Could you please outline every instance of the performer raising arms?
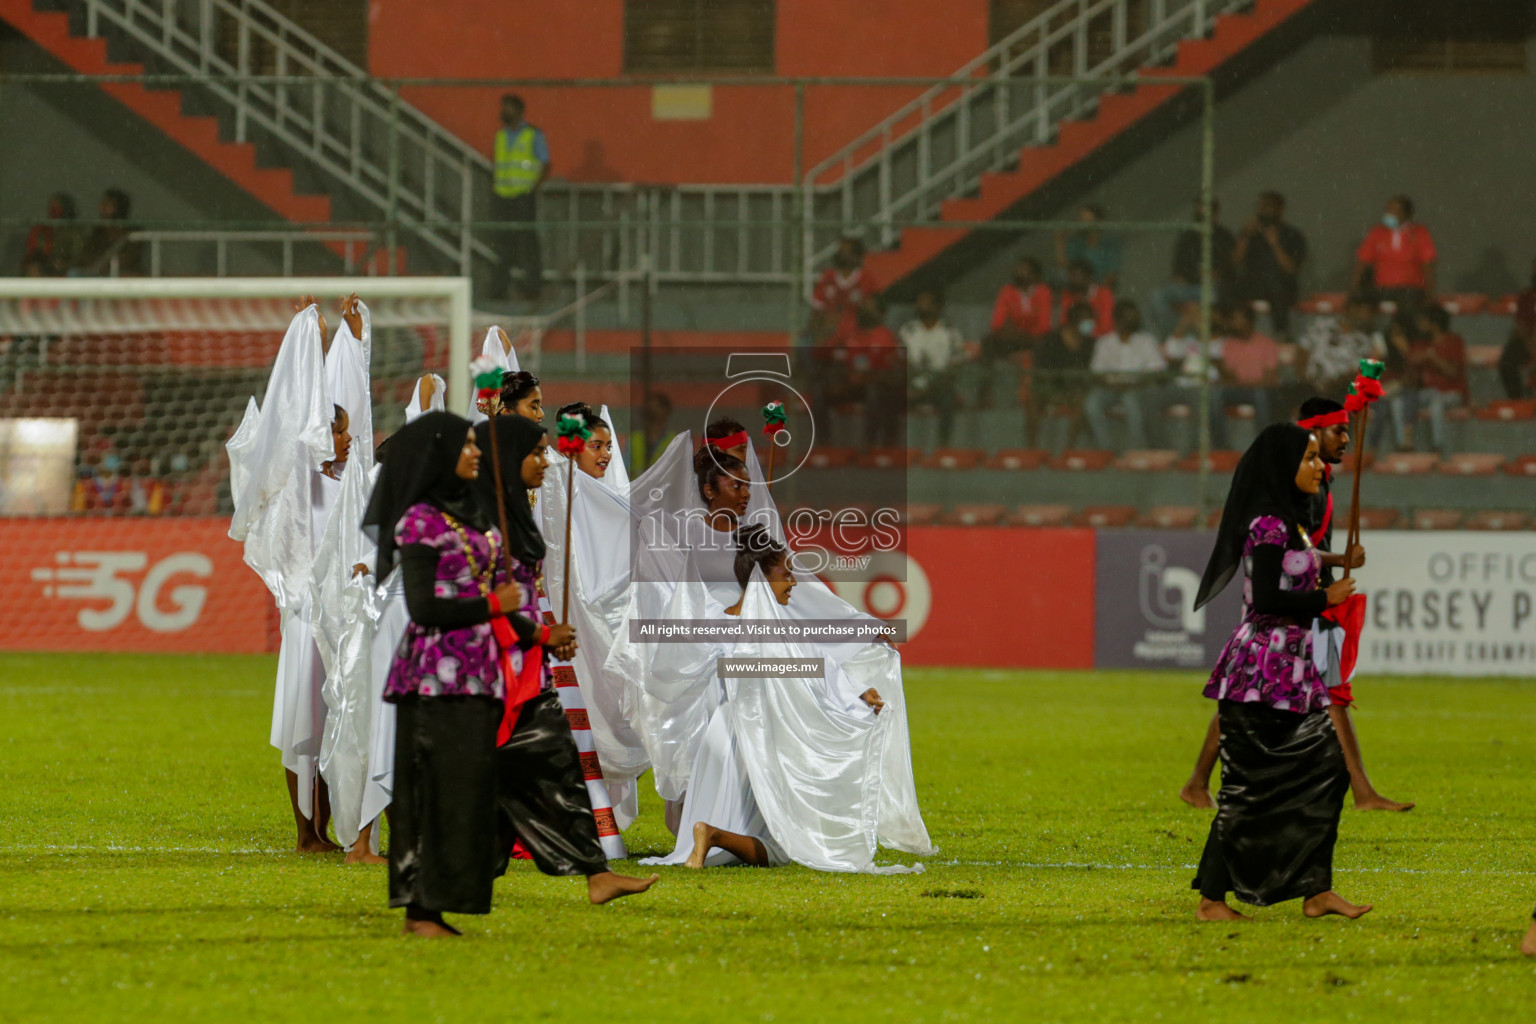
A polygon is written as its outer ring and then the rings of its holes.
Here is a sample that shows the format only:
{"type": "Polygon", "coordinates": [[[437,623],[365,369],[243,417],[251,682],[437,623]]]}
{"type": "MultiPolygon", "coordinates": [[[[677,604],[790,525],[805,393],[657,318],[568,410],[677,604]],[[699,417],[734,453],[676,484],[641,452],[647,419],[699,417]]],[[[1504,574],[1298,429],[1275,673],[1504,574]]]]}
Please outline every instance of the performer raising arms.
{"type": "Polygon", "coordinates": [[[544,874],[565,876],[586,875],[589,900],[595,904],[647,890],[659,876],[640,879],[611,873],[599,838],[577,746],[555,688],[547,653],[568,661],[576,652],[575,631],[568,625],[539,625],[537,582],[546,548],[533,516],[531,495],[542,484],[547,464],[547,435],[538,423],[521,415],[500,416],[474,429],[487,438],[495,428],[503,496],[498,504],[493,471],[481,474],[474,488],[482,506],[491,517],[505,510],[512,578],[521,585],[522,602],[506,606],[514,637],[502,636],[510,671],[505,711],[496,736],[497,796],[503,830],[500,846],[503,869],[515,835],[544,874]]]}
{"type": "Polygon", "coordinates": [[[363,523],[378,545],[377,572],[385,579],[399,562],[410,617],[386,682],[385,699],[397,705],[397,720],[390,849],[390,906],[406,908],[405,933],[432,938],[460,934],[442,920],[443,912],[487,914],[497,868],[495,735],[502,716],[505,691],[492,619],[522,607],[527,595],[499,569],[502,540],[469,487],[479,472],[480,454],[468,420],[445,412],[425,413],[393,435],[363,523]]]}
{"type": "Polygon", "coordinates": [[[1321,559],[1304,527],[1308,497],[1318,492],[1323,472],[1317,438],[1297,425],[1276,423],[1262,430],[1236,468],[1213,550],[1194,603],[1201,608],[1227,585],[1240,566],[1246,575],[1243,619],[1219,656],[1204,695],[1218,701],[1222,779],[1218,807],[1194,883],[1201,896],[1196,916],[1203,921],[1244,919],[1225,902],[1228,891],[1258,907],[1302,897],[1307,917],[1337,914],[1356,919],[1372,907],[1350,904],[1332,891],[1332,858],[1348,773],[1329,714],[1327,688],[1312,656],[1311,620],[1353,593],[1354,580],[1343,579],[1324,590],[1318,588],[1321,559]]]}

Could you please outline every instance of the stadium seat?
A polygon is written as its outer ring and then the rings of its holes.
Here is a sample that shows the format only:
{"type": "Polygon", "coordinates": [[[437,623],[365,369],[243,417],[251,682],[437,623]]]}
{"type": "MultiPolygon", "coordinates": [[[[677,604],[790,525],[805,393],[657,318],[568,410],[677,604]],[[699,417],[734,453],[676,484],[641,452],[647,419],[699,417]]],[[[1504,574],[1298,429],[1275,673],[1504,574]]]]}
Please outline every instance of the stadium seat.
{"type": "Polygon", "coordinates": [[[807,458],[807,463],[809,467],[821,469],[830,468],[843,468],[853,463],[857,457],[858,452],[855,448],[832,446],[818,446],[813,449],[807,458]]]}
{"type": "Polygon", "coordinates": [[[1414,529],[1421,530],[1448,530],[1455,529],[1461,524],[1463,517],[1463,512],[1455,509],[1421,509],[1415,511],[1411,517],[1411,524],[1414,529]]]}
{"type": "Polygon", "coordinates": [[[1098,471],[1107,468],[1114,459],[1114,453],[1110,451],[1089,449],[1067,450],[1050,462],[1050,468],[1059,470],[1078,471],[1098,471]]]}
{"type": "Polygon", "coordinates": [[[1456,476],[1490,476],[1496,474],[1505,461],[1505,457],[1495,453],[1456,453],[1444,459],[1437,468],[1440,474],[1456,476]]]}
{"type": "Polygon", "coordinates": [[[1112,467],[1118,470],[1145,472],[1160,472],[1170,470],[1178,460],[1177,452],[1170,450],[1132,450],[1123,453],[1112,461],[1112,467]]]}
{"type": "Polygon", "coordinates": [[[1522,511],[1481,510],[1470,516],[1463,525],[1466,529],[1496,531],[1516,531],[1528,529],[1531,524],[1530,516],[1522,511]]]}
{"type": "Polygon", "coordinates": [[[1474,315],[1483,311],[1488,304],[1487,296],[1479,294],[1441,294],[1439,298],[1439,304],[1448,314],[1455,316],[1474,315]]]}
{"type": "Polygon", "coordinates": [[[1496,367],[1501,353],[1501,346],[1493,345],[1468,345],[1466,349],[1468,366],[1489,369],[1496,367]]]}
{"type": "Polygon", "coordinates": [[[1134,506],[1113,505],[1085,507],[1076,518],[1081,525],[1095,528],[1116,528],[1128,526],[1135,520],[1136,510],[1134,506]]]}
{"type": "Polygon", "coordinates": [[[1137,524],[1142,526],[1165,529],[1190,529],[1195,527],[1199,518],[1199,509],[1193,506],[1156,506],[1149,509],[1137,519],[1137,524]]]}
{"type": "Polygon", "coordinates": [[[984,452],[979,449],[959,448],[942,448],[935,450],[932,454],[921,459],[918,464],[926,469],[968,470],[976,468],[983,460],[984,452]]]}
{"type": "Polygon", "coordinates": [[[1528,421],[1536,418],[1536,400],[1496,400],[1477,410],[1476,415],[1479,420],[1502,422],[1528,421]]]}
{"type": "Polygon", "coordinates": [[[993,503],[970,503],[957,505],[939,518],[942,525],[957,526],[994,526],[1007,514],[1005,506],[993,503]]]}
{"type": "Polygon", "coordinates": [[[1347,298],[1347,293],[1317,293],[1303,298],[1298,304],[1298,309],[1303,313],[1311,315],[1330,315],[1342,312],[1347,298]]]}
{"type": "Polygon", "coordinates": [[[1397,475],[1420,475],[1429,473],[1439,460],[1437,453],[1395,452],[1382,457],[1376,462],[1375,471],[1382,474],[1397,475]]]}
{"type": "Polygon", "coordinates": [[[1513,476],[1527,476],[1536,477],[1536,454],[1525,454],[1509,460],[1504,467],[1506,474],[1513,476]]]}
{"type": "Polygon", "coordinates": [[[1225,407],[1224,411],[1227,418],[1241,420],[1254,420],[1256,417],[1256,410],[1254,406],[1250,404],[1239,404],[1225,407]]]}
{"type": "Polygon", "coordinates": [[[858,453],[858,464],[866,468],[891,469],[910,465],[921,455],[916,449],[894,448],[873,448],[858,453]]]}
{"type": "Polygon", "coordinates": [[[1224,509],[1218,506],[1207,513],[1205,524],[1206,528],[1211,529],[1217,529],[1220,525],[1223,515],[1224,509]]]}
{"type": "Polygon", "coordinates": [[[1381,529],[1391,529],[1396,527],[1401,517],[1399,511],[1395,509],[1379,509],[1363,508],[1360,517],[1361,528],[1374,530],[1381,529]]]}
{"type": "Polygon", "coordinates": [[[1484,309],[1485,313],[1501,316],[1513,316],[1518,306],[1519,296],[1513,294],[1496,297],[1490,297],[1484,309]]]}
{"type": "Polygon", "coordinates": [[[943,515],[943,506],[935,503],[914,503],[906,505],[905,518],[907,526],[925,526],[934,524],[943,515]]]}
{"type": "Polygon", "coordinates": [[[1017,506],[1006,515],[1006,523],[1011,526],[1048,527],[1065,525],[1070,518],[1072,510],[1070,505],[1044,504],[1017,506]]]}
{"type": "Polygon", "coordinates": [[[1017,449],[1002,449],[995,453],[986,463],[986,468],[1004,470],[1031,470],[1039,468],[1049,456],[1048,452],[1038,449],[1015,448],[1017,449]]]}
{"type": "MultiPolygon", "coordinates": [[[[1334,468],[1334,474],[1339,475],[1349,475],[1353,473],[1355,466],[1355,454],[1353,450],[1344,457],[1343,461],[1334,468]]],[[[1377,456],[1371,452],[1366,452],[1363,457],[1363,463],[1365,470],[1370,471],[1377,463],[1377,456]]]]}
{"type": "MultiPolygon", "coordinates": [[[[1209,454],[1207,465],[1210,472],[1224,474],[1233,472],[1240,460],[1242,453],[1234,450],[1214,449],[1209,454]]],[[[1194,453],[1178,463],[1177,468],[1182,472],[1199,473],[1201,466],[1200,454],[1194,453]]]]}

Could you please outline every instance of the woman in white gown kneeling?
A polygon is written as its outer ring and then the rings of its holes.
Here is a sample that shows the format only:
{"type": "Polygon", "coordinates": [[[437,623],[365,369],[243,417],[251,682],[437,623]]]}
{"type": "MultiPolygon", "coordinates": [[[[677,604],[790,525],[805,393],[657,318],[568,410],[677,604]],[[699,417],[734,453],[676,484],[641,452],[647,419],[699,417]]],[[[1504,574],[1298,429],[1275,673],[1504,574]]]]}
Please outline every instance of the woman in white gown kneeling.
{"type": "MultiPolygon", "coordinates": [[[[697,664],[714,678],[719,658],[783,658],[822,663],[820,678],[773,676],[722,679],[724,701],[713,712],[693,765],[677,845],[671,855],[653,862],[697,868],[737,863],[770,867],[793,861],[816,870],[862,872],[922,870],[903,866],[875,867],[874,856],[878,844],[922,855],[933,852],[918,809],[912,777],[898,655],[887,648],[880,677],[888,695],[869,685],[870,671],[848,671],[814,644],[774,639],[719,645],[697,664]]],[[[754,620],[789,623],[784,611],[796,584],[787,549],[760,526],[740,530],[735,566],[742,597],[723,614],[754,620]]]]}

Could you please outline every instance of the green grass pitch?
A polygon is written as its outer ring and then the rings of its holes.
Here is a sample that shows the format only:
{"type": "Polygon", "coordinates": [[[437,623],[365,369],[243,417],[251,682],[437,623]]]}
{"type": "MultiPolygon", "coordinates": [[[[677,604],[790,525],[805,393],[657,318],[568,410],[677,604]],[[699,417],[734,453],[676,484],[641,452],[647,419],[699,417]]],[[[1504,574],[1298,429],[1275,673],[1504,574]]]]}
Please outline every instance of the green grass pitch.
{"type": "MultiPolygon", "coordinates": [[[[1304,920],[1296,903],[1257,911],[1248,925],[1196,925],[1189,880],[1210,819],[1175,798],[1211,712],[1194,675],[912,670],[907,677],[915,762],[926,821],[941,851],[918,876],[840,877],[800,869],[668,869],[652,893],[593,909],[579,880],[545,878],[524,862],[498,883],[493,914],[464,920],[465,940],[426,943],[400,937],[400,914],[386,909],[384,868],[343,867],[339,857],[296,856],[278,756],[266,745],[274,660],[268,657],[0,656],[0,923],[0,1020],[15,1021],[559,1020],[564,1021],[1287,1021],[1528,1020],[1536,1003],[1536,964],[1516,954],[1536,893],[1536,682],[1366,679],[1356,717],[1369,764],[1383,792],[1420,803],[1405,816],[1345,811],[1335,885],[1347,898],[1377,904],[1364,921],[1304,920]]],[[[670,848],[653,793],[626,839],[640,853],[670,848]]]]}

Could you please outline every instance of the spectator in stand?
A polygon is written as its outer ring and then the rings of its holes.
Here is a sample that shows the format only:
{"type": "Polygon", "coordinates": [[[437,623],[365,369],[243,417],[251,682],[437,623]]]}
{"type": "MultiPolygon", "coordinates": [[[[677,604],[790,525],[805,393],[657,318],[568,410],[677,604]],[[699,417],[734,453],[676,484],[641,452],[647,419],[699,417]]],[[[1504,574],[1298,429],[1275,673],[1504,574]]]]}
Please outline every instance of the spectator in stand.
{"type": "Polygon", "coordinates": [[[22,276],[62,276],[79,266],[86,238],[74,222],[76,218],[76,202],[68,192],[57,192],[48,199],[46,220],[30,227],[20,270],[22,276]]]}
{"type": "Polygon", "coordinates": [[[812,312],[809,333],[813,344],[825,343],[840,330],[845,319],[851,315],[866,296],[877,294],[882,290],[863,268],[866,253],[864,243],[857,238],[845,237],[840,242],[829,267],[824,270],[813,287],[809,300],[812,312]]]}
{"type": "Polygon", "coordinates": [[[1263,301],[1268,304],[1273,331],[1283,336],[1289,336],[1291,311],[1299,296],[1298,274],[1308,252],[1305,236],[1297,229],[1284,221],[1285,199],[1279,192],[1266,191],[1259,196],[1255,216],[1242,230],[1236,240],[1232,255],[1235,272],[1234,293],[1236,300],[1247,302],[1263,301]]]}
{"type": "Polygon", "coordinates": [[[1090,364],[1093,382],[1086,397],[1084,410],[1095,445],[1101,449],[1111,449],[1109,413],[1116,406],[1122,409],[1127,423],[1128,446],[1131,450],[1147,448],[1146,413],[1151,409],[1157,377],[1168,368],[1156,338],[1142,329],[1139,309],[1133,301],[1123,300],[1114,306],[1114,330],[1096,339],[1090,364]]]}
{"type": "Polygon", "coordinates": [[[1383,437],[1390,428],[1394,450],[1411,450],[1411,425],[1407,416],[1411,401],[1404,392],[1416,391],[1420,385],[1420,375],[1417,367],[1408,361],[1418,338],[1415,316],[1400,307],[1390,319],[1385,336],[1386,342],[1384,353],[1385,370],[1382,379],[1385,395],[1377,407],[1384,407],[1380,413],[1371,415],[1368,428],[1369,448],[1382,451],[1383,437]]]}
{"type": "Polygon", "coordinates": [[[1092,279],[1101,282],[1112,290],[1117,286],[1122,260],[1122,238],[1118,235],[1104,233],[1096,226],[1107,218],[1104,208],[1096,204],[1086,204],[1079,208],[1078,219],[1085,225],[1083,229],[1070,233],[1059,231],[1055,234],[1056,257],[1059,268],[1065,273],[1074,262],[1085,261],[1090,265],[1092,279]]]}
{"type": "Polygon", "coordinates": [[[1349,384],[1359,372],[1359,360],[1367,358],[1380,358],[1385,351],[1385,341],[1376,330],[1377,306],[1369,295],[1357,292],[1349,295],[1342,316],[1316,316],[1299,339],[1297,372],[1307,393],[1341,400],[1349,384]]]}
{"type": "Polygon", "coordinates": [[[1072,307],[1081,302],[1089,305],[1095,312],[1096,335],[1108,334],[1115,330],[1116,304],[1113,289],[1107,285],[1095,283],[1093,266],[1085,260],[1077,260],[1068,265],[1066,281],[1061,293],[1059,306],[1063,319],[1072,307]]]}
{"type": "Polygon", "coordinates": [[[1434,243],[1428,229],[1414,220],[1414,204],[1408,196],[1398,195],[1388,200],[1381,222],[1369,230],[1357,251],[1352,284],[1354,292],[1372,289],[1377,300],[1391,302],[1414,313],[1435,293],[1435,266],[1437,255],[1434,243]]]}
{"type": "Polygon", "coordinates": [[[122,189],[112,188],[104,191],[99,208],[100,219],[105,222],[92,229],[84,245],[80,272],[89,275],[112,275],[112,261],[116,258],[118,276],[142,276],[142,245],[128,240],[135,228],[127,223],[131,208],[131,198],[122,189]]]}
{"type": "Polygon", "coordinates": [[[514,268],[519,273],[521,294],[528,300],[539,299],[543,289],[541,252],[535,222],[537,218],[536,193],[549,174],[550,155],[545,133],[525,120],[525,105],[521,97],[511,93],[502,95],[500,117],[503,125],[495,134],[492,219],[512,225],[496,233],[494,248],[498,256],[492,291],[492,298],[503,299],[507,297],[514,268]]]}
{"type": "Polygon", "coordinates": [[[131,482],[123,473],[122,458],[117,452],[109,449],[101,454],[94,469],[87,465],[82,467],[72,498],[72,511],[79,513],[118,515],[132,512],[131,482]]]}
{"type": "MultiPolygon", "coordinates": [[[[1172,264],[1171,280],[1153,292],[1151,302],[1152,326],[1162,334],[1173,334],[1188,303],[1199,303],[1201,295],[1202,232],[1192,227],[1180,232],[1176,239],[1172,264]]],[[[1219,223],[1220,203],[1212,202],[1212,236],[1213,302],[1219,303],[1229,298],[1234,274],[1233,257],[1235,239],[1231,232],[1219,223]]],[[[1197,198],[1194,205],[1193,220],[1202,221],[1202,206],[1197,198]]]]}
{"type": "Polygon", "coordinates": [[[1536,382],[1536,262],[1533,262],[1530,285],[1518,295],[1512,330],[1501,352],[1498,364],[1499,377],[1507,397],[1513,401],[1527,398],[1536,382]]]}
{"type": "Polygon", "coordinates": [[[903,411],[906,383],[895,334],[885,325],[886,308],[880,294],[864,294],[856,310],[846,316],[832,342],[838,359],[843,362],[842,389],[845,400],[863,401],[864,442],[867,447],[893,447],[904,443],[904,420],[903,411]]]}
{"type": "Polygon", "coordinates": [[[937,444],[942,447],[949,443],[957,406],[957,370],[963,359],[963,340],[960,332],[944,319],[945,297],[941,289],[925,288],[917,293],[914,306],[915,317],[900,327],[899,338],[907,353],[908,388],[909,402],[913,405],[924,404],[933,408],[937,422],[937,444]]]}
{"type": "Polygon", "coordinates": [[[1094,353],[1096,329],[1094,310],[1085,303],[1079,303],[1067,310],[1059,327],[1041,340],[1034,358],[1034,370],[1026,408],[1026,442],[1029,448],[1038,448],[1043,415],[1054,406],[1066,409],[1069,418],[1066,448],[1074,448],[1083,426],[1083,406],[1089,387],[1089,369],[1094,353]]]}
{"type": "Polygon", "coordinates": [[[1163,342],[1163,354],[1169,365],[1177,370],[1177,375],[1167,393],[1164,409],[1176,404],[1188,405],[1194,415],[1198,415],[1202,380],[1208,382],[1207,421],[1212,447],[1223,449],[1227,447],[1226,427],[1218,367],[1222,349],[1221,335],[1225,332],[1230,309],[1222,304],[1213,307],[1211,313],[1209,362],[1200,335],[1200,307],[1198,302],[1186,302],[1172,333],[1163,342]]]}
{"type": "Polygon", "coordinates": [[[1273,339],[1255,331],[1255,314],[1249,305],[1238,303],[1226,316],[1227,330],[1221,341],[1221,359],[1219,364],[1223,385],[1223,403],[1252,404],[1257,425],[1261,430],[1272,422],[1273,393],[1279,382],[1279,348],[1273,339]]]}
{"type": "Polygon", "coordinates": [[[1421,408],[1428,408],[1432,449],[1443,455],[1449,454],[1446,421],[1447,410],[1465,405],[1468,397],[1465,342],[1459,334],[1452,332],[1450,315],[1436,304],[1422,308],[1417,315],[1418,339],[1412,342],[1406,358],[1412,377],[1417,377],[1418,387],[1405,387],[1392,400],[1402,405],[1399,422],[1408,427],[1403,439],[1411,444],[1411,430],[1421,408]]]}
{"type": "Polygon", "coordinates": [[[1053,297],[1050,286],[1044,282],[1039,262],[1031,257],[1021,257],[1014,265],[1011,281],[1000,288],[995,301],[988,336],[983,340],[982,358],[989,363],[1030,348],[1051,330],[1053,297]]]}

